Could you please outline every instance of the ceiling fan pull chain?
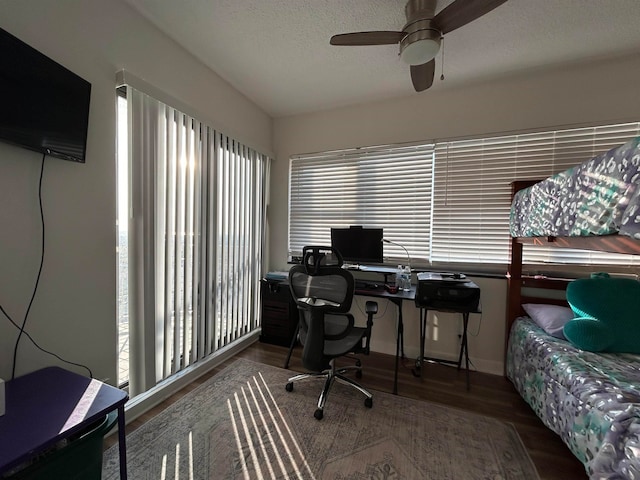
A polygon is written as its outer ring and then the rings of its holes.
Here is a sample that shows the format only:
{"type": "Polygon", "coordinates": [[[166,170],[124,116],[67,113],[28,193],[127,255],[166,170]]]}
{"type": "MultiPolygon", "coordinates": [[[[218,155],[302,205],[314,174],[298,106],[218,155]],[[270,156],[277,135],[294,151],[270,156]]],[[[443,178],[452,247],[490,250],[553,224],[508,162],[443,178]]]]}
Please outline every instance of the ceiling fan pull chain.
{"type": "Polygon", "coordinates": [[[444,80],[444,36],[441,36],[441,54],[442,58],[441,65],[441,75],[440,79],[441,81],[444,80]]]}

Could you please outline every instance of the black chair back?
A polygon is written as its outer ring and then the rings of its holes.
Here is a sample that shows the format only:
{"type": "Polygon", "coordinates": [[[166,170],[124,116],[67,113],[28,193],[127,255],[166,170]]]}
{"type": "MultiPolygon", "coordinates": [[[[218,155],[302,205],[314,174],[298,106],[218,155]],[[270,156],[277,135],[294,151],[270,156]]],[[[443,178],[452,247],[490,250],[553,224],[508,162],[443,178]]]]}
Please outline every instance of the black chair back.
{"type": "Polygon", "coordinates": [[[354,297],[355,281],[353,275],[348,271],[342,268],[342,258],[338,251],[330,247],[313,246],[304,248],[303,255],[303,263],[292,267],[289,273],[289,283],[292,296],[300,311],[300,337],[303,347],[302,361],[305,368],[315,371],[321,371],[327,368],[331,357],[324,355],[325,329],[324,319],[326,314],[345,314],[349,312],[354,297]]]}

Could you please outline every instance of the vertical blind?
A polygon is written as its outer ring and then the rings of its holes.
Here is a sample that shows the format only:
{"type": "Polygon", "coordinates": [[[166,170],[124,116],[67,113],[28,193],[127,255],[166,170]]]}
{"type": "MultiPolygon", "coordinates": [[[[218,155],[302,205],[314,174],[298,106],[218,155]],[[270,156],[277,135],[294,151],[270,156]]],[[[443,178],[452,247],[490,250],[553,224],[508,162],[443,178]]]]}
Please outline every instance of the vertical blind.
{"type": "Polygon", "coordinates": [[[253,330],[258,326],[259,282],[263,274],[267,193],[270,163],[269,158],[208,127],[197,120],[131,87],[127,87],[129,156],[131,170],[129,235],[130,361],[130,395],[136,395],[253,330]]]}
{"type": "MultiPolygon", "coordinates": [[[[292,158],[290,163],[289,208],[289,255],[299,254],[305,245],[330,245],[330,228],[357,225],[369,228],[384,228],[384,237],[402,245],[409,251],[412,258],[426,258],[426,252],[429,252],[433,161],[433,145],[413,145],[397,147],[373,147],[305,155],[292,158]]],[[[406,259],[406,253],[399,246],[384,244],[384,257],[406,259]]]]}
{"type": "MultiPolygon", "coordinates": [[[[445,141],[415,146],[392,146],[381,148],[365,148],[297,156],[290,161],[289,254],[299,252],[304,245],[328,242],[330,227],[356,225],[384,228],[384,236],[408,248],[412,257],[432,264],[460,263],[506,265],[509,257],[509,220],[511,183],[515,180],[542,179],[565,170],[621,144],[640,133],[640,122],[463,140],[445,141]]],[[[625,255],[541,247],[527,247],[524,260],[528,263],[627,264],[638,261],[625,255]]],[[[386,245],[384,252],[403,259],[400,248],[386,245]]]]}

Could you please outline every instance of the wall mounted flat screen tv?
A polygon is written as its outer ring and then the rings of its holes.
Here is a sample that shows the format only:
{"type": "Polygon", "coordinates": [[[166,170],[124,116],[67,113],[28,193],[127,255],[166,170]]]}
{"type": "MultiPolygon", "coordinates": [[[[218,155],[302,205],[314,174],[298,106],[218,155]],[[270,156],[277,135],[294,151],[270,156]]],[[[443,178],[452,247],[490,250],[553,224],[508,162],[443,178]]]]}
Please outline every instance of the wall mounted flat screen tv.
{"type": "Polygon", "coordinates": [[[344,261],[355,263],[383,263],[383,228],[364,228],[360,226],[352,226],[348,228],[331,228],[331,246],[336,249],[342,254],[344,261]]]}
{"type": "Polygon", "coordinates": [[[9,143],[67,160],[84,163],[88,125],[91,84],[77,75],[0,28],[0,90],[4,94],[0,106],[0,140],[9,143]]]}

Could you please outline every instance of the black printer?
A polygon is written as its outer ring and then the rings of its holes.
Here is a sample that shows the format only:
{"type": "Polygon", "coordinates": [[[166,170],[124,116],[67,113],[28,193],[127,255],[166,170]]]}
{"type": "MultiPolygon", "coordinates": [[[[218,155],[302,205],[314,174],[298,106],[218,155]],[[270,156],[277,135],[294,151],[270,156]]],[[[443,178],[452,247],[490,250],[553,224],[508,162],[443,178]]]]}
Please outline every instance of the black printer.
{"type": "Polygon", "coordinates": [[[420,308],[433,309],[452,310],[458,312],[479,312],[480,304],[480,288],[463,274],[459,273],[427,272],[417,274],[417,285],[415,301],[416,306],[420,308]]]}

